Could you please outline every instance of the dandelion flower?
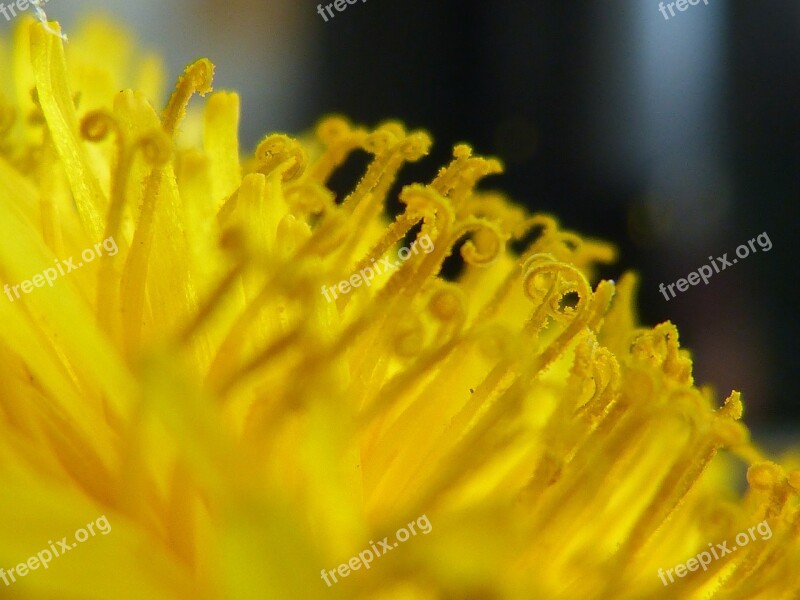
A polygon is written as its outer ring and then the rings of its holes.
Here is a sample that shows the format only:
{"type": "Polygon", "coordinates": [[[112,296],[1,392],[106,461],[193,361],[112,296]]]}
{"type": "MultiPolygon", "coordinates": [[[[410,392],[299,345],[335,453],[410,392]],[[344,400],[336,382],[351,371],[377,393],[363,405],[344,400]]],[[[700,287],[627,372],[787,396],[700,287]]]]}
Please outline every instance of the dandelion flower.
{"type": "Polygon", "coordinates": [[[156,58],[140,58],[124,33],[105,21],[89,24],[64,47],[58,25],[27,18],[0,48],[0,271],[5,296],[0,303],[0,567],[16,569],[16,580],[0,584],[3,597],[106,599],[362,598],[366,599],[503,598],[765,598],[797,598],[800,471],[769,460],[750,440],[738,391],[722,400],[693,382],[691,360],[672,324],[639,327],[634,310],[635,275],[597,281],[596,266],[615,260],[614,246],[564,230],[552,216],[528,213],[501,194],[478,189],[482,178],[501,172],[501,164],[460,144],[432,182],[402,187],[400,214],[392,218],[385,206],[402,165],[424,158],[432,142],[428,134],[389,120],[373,130],[330,115],[306,138],[267,134],[251,155],[241,152],[237,138],[239,101],[235,92],[212,92],[213,64],[204,58],[188,66],[165,103],[160,94],[163,73],[156,58]],[[768,522],[770,533],[664,585],[657,574],[760,522],[768,522]],[[102,514],[112,530],[23,575],[18,565],[102,514]],[[372,155],[361,181],[342,199],[327,187],[332,174],[357,149],[372,155]],[[392,545],[396,530],[423,522],[430,527],[392,545]],[[747,468],[748,490],[741,494],[730,482],[747,468]],[[72,258],[77,262],[56,278],[38,279],[72,258]],[[453,277],[441,274],[446,260],[457,263],[453,277]],[[351,560],[369,547],[375,560],[351,560]]]}

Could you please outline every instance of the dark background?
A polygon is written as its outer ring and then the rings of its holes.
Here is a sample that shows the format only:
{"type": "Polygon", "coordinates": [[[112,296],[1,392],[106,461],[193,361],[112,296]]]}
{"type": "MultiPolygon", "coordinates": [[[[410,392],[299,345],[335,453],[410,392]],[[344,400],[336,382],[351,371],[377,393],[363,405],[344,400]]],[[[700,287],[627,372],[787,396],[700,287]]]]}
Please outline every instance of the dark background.
{"type": "Polygon", "coordinates": [[[310,126],[319,114],[336,110],[370,126],[392,116],[431,132],[436,140],[432,156],[405,172],[428,177],[449,159],[452,144],[468,140],[478,153],[497,155],[506,163],[506,173],[483,184],[504,190],[533,210],[555,213],[565,227],[619,243],[620,261],[602,274],[613,278],[627,268],[639,272],[641,321],[651,324],[670,319],[679,326],[682,344],[694,351],[696,383],[713,385],[722,399],[733,388],[744,392],[748,424],[776,435],[797,432],[800,413],[795,387],[798,340],[796,268],[798,257],[797,203],[800,189],[800,3],[788,0],[709,0],[665,20],[654,1],[644,0],[599,2],[372,0],[350,6],[326,24],[308,5],[322,41],[319,92],[309,104],[303,124],[310,126]],[[673,282],[727,251],[733,258],[735,247],[766,231],[774,248],[754,255],[667,302],[658,291],[658,284],[673,282]]]}

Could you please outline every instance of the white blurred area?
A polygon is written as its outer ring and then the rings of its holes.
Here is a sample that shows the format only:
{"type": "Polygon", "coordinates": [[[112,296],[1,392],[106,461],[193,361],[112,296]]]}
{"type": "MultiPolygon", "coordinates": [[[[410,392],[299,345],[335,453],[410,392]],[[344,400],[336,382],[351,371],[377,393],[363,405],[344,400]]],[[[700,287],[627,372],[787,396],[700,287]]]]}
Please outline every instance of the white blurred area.
{"type": "Polygon", "coordinates": [[[638,0],[614,3],[613,15],[605,4],[595,6],[598,33],[593,48],[594,65],[590,72],[591,94],[599,108],[588,126],[595,131],[593,158],[602,172],[629,186],[645,174],[648,181],[642,214],[654,242],[688,260],[709,245],[722,243],[723,233],[732,226],[733,212],[730,177],[724,166],[726,63],[725,44],[727,5],[722,3],[707,7],[700,4],[697,11],[677,14],[674,21],[665,21],[656,3],[638,0]]]}
{"type": "Polygon", "coordinates": [[[49,19],[58,20],[68,35],[84,15],[99,14],[109,16],[132,31],[141,49],[156,52],[162,56],[167,68],[167,85],[171,86],[186,65],[200,57],[208,57],[216,66],[214,90],[235,90],[240,93],[242,118],[240,132],[243,149],[250,149],[266,132],[279,131],[298,132],[314,124],[303,119],[304,99],[312,97],[315,78],[313,55],[318,52],[313,43],[313,32],[309,30],[310,21],[300,2],[289,0],[49,0],[45,6],[49,19]]]}

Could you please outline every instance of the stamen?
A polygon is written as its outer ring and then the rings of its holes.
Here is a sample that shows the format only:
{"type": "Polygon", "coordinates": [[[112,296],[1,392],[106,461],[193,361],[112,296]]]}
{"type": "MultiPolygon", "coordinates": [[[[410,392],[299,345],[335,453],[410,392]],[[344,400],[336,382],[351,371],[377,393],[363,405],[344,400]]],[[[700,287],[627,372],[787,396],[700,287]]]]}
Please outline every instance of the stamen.
{"type": "Polygon", "coordinates": [[[48,1],[46,0],[30,0],[31,5],[33,6],[38,19],[41,23],[45,31],[60,38],[66,42],[68,40],[68,36],[60,31],[60,25],[58,30],[51,27],[46,14],[41,5],[42,1],[48,1]]]}

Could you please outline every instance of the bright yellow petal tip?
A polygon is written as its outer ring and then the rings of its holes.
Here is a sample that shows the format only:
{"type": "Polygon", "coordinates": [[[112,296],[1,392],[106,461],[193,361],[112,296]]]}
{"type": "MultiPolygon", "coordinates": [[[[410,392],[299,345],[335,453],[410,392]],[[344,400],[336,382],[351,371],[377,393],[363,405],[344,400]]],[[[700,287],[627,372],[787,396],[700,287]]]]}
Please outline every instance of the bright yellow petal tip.
{"type": "Polygon", "coordinates": [[[90,24],[64,47],[57,28],[27,18],[17,28],[11,47],[0,39],[0,92],[0,411],[0,567],[8,570],[104,514],[113,528],[5,587],[22,598],[174,599],[303,598],[425,599],[442,598],[759,598],[797,598],[800,471],[769,461],[748,437],[738,391],[723,402],[693,382],[691,359],[671,322],[643,329],[634,318],[635,275],[597,282],[595,268],[616,258],[613,246],[564,230],[550,215],[530,214],[500,194],[477,189],[480,181],[503,167],[460,144],[432,182],[402,188],[400,215],[389,216],[386,201],[402,166],[426,156],[432,139],[393,120],[370,129],[330,115],[307,140],[279,133],[264,136],[252,155],[240,155],[238,136],[239,98],[230,91],[212,92],[213,64],[204,58],[187,67],[163,109],[158,85],[164,74],[153,59],[137,60],[124,34],[108,24],[90,24]],[[337,199],[327,186],[331,176],[356,149],[373,156],[361,180],[347,196],[337,199]],[[749,529],[762,534],[698,570],[688,560],[749,529]],[[404,541],[399,531],[424,519],[431,525],[404,541]],[[369,549],[379,552],[368,569],[350,559],[369,549]],[[746,470],[749,488],[742,496],[730,479],[746,470]],[[380,554],[377,539],[405,542],[380,554]],[[508,245],[531,239],[520,254],[508,245]],[[662,584],[660,569],[678,576],[662,584]]]}

